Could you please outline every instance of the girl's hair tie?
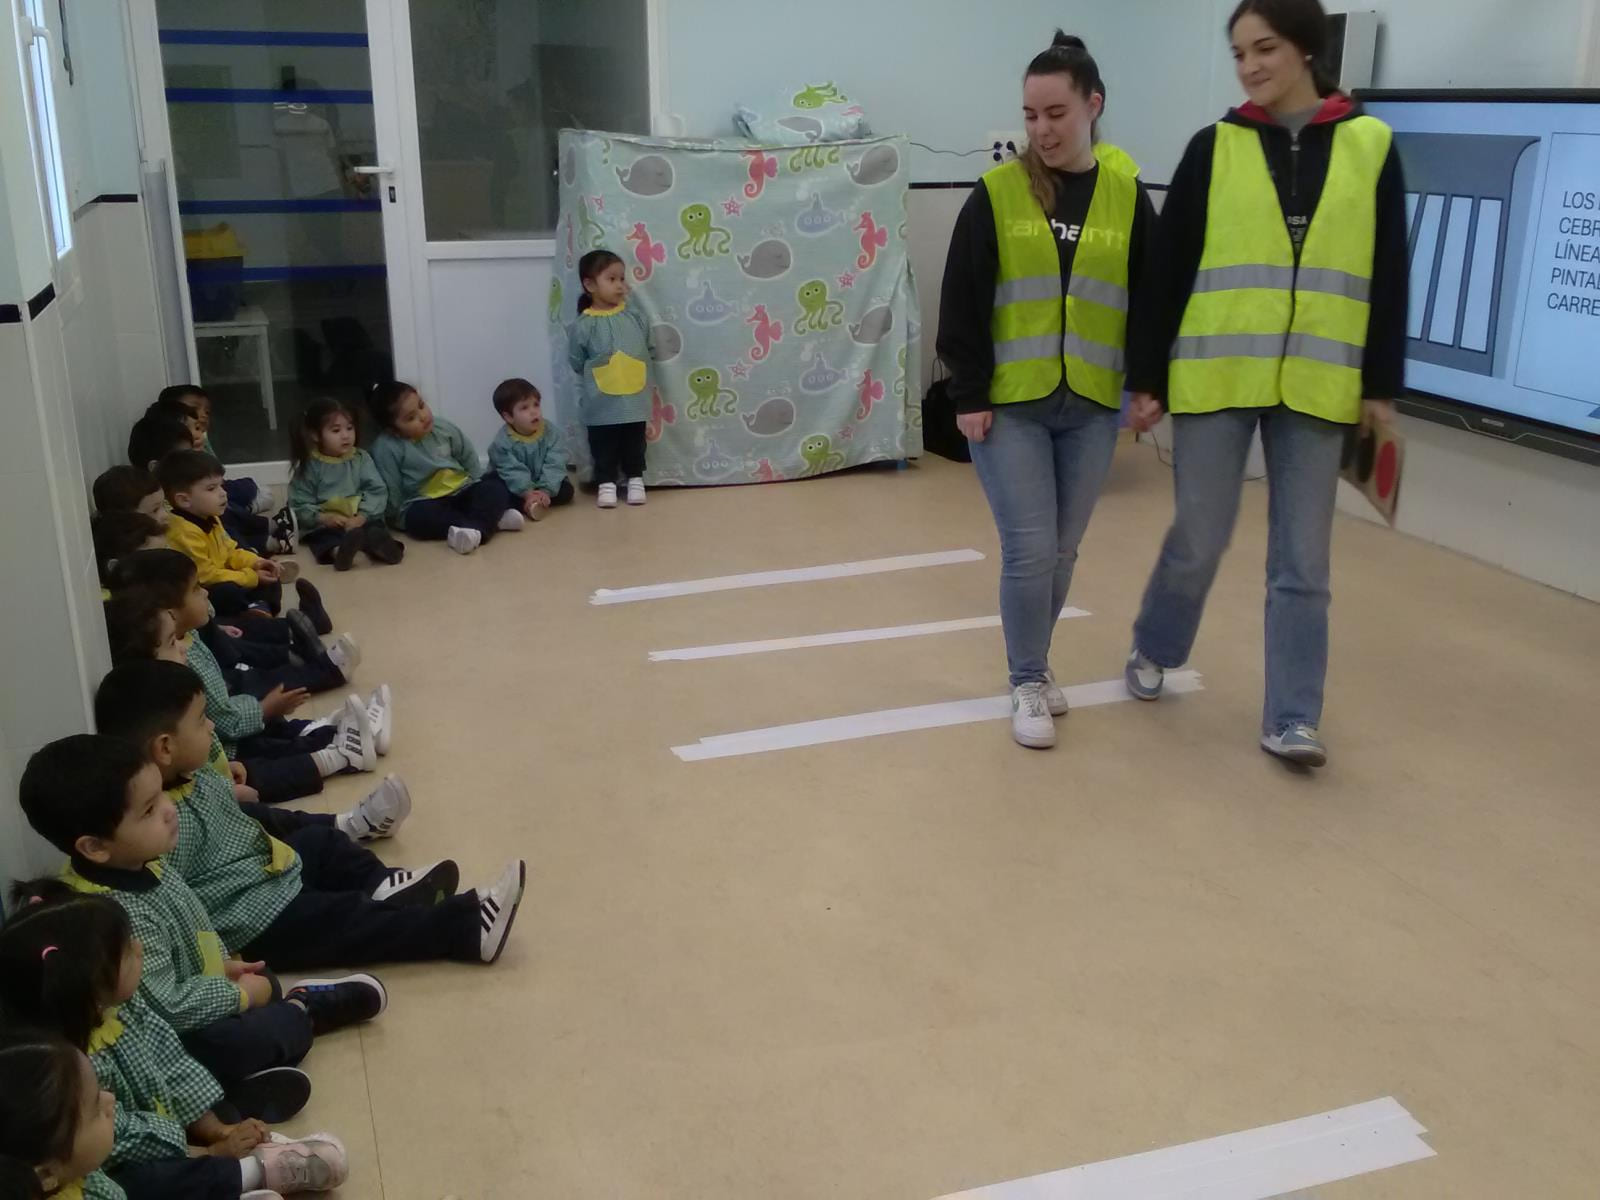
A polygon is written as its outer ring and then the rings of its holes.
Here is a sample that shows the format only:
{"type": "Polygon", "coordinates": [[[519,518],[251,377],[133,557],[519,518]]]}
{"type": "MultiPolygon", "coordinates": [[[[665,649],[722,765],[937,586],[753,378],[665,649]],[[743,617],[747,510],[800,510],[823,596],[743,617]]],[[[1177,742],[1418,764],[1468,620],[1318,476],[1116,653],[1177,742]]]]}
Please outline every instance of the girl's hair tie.
{"type": "Polygon", "coordinates": [[[43,948],[41,952],[41,960],[47,959],[50,954],[57,951],[58,947],[54,945],[48,945],[43,948]]]}

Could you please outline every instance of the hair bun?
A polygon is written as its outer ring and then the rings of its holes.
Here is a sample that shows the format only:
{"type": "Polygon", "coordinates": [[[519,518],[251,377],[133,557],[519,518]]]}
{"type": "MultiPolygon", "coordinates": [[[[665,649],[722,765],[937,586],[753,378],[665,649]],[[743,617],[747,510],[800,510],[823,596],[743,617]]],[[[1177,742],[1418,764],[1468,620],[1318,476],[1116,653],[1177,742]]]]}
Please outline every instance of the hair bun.
{"type": "Polygon", "coordinates": [[[1083,39],[1076,35],[1067,34],[1064,30],[1057,28],[1052,41],[1052,46],[1087,51],[1087,46],[1083,39]]]}

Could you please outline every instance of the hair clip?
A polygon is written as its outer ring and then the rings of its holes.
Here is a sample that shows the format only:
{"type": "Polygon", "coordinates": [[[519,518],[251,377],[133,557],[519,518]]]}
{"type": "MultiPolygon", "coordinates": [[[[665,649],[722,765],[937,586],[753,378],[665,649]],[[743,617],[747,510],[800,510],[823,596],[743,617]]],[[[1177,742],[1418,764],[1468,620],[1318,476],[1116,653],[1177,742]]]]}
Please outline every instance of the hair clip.
{"type": "Polygon", "coordinates": [[[57,951],[58,947],[54,945],[50,945],[43,948],[41,952],[41,960],[47,959],[50,954],[57,951]]]}

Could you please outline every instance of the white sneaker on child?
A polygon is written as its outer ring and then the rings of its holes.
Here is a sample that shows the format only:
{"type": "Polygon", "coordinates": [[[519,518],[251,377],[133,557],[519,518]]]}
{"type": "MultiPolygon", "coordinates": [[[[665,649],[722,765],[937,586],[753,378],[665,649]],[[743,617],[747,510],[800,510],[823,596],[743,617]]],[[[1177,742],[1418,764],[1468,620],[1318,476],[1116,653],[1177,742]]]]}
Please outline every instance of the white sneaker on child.
{"type": "Polygon", "coordinates": [[[627,488],[627,503],[631,506],[640,506],[646,503],[646,490],[644,480],[638,476],[628,479],[627,488]]]}
{"type": "Polygon", "coordinates": [[[389,753],[392,742],[392,689],[385,682],[372,692],[367,701],[368,714],[374,731],[377,753],[381,756],[385,756],[389,753]]]}
{"type": "Polygon", "coordinates": [[[350,633],[342,633],[326,650],[328,657],[344,676],[347,681],[352,677],[361,660],[361,653],[358,643],[350,633]]]}
{"type": "Polygon", "coordinates": [[[335,826],[355,841],[367,841],[390,837],[405,821],[412,809],[412,801],[405,783],[399,776],[390,774],[353,809],[335,816],[335,826]]]}
{"type": "Polygon", "coordinates": [[[374,772],[377,765],[376,740],[366,705],[356,693],[347,696],[344,710],[340,713],[337,733],[331,746],[344,755],[350,767],[362,772],[374,772]]]}
{"type": "Polygon", "coordinates": [[[605,509],[615,508],[617,504],[617,490],[615,482],[609,482],[598,485],[597,498],[597,507],[605,509]]]}
{"type": "Polygon", "coordinates": [[[267,1190],[284,1194],[312,1191],[330,1191],[346,1181],[349,1171],[347,1150],[339,1139],[328,1133],[319,1133],[286,1143],[273,1142],[260,1145],[251,1154],[260,1163],[267,1190]]]}
{"type": "Polygon", "coordinates": [[[526,877],[526,862],[519,859],[509,864],[498,879],[486,889],[478,889],[480,917],[480,955],[484,963],[491,964],[500,958],[525,889],[526,877]]]}
{"type": "Polygon", "coordinates": [[[450,549],[458,554],[465,555],[471,554],[478,549],[482,542],[482,535],[480,531],[469,527],[454,526],[449,528],[446,540],[450,549]]]}
{"type": "Polygon", "coordinates": [[[523,513],[517,508],[507,508],[502,514],[497,526],[498,530],[503,531],[515,532],[523,530],[526,522],[523,513]]]}

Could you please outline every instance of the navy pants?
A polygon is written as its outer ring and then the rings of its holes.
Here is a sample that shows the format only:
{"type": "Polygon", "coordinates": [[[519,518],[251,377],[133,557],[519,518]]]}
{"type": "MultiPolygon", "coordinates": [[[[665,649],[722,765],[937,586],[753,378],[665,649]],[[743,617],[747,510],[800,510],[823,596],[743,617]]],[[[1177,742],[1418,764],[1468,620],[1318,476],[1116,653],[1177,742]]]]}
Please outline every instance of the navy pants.
{"type": "Polygon", "coordinates": [[[337,731],[333,726],[324,726],[308,733],[304,732],[308,721],[277,720],[268,723],[263,732],[240,740],[235,751],[235,758],[245,765],[248,785],[256,789],[263,803],[272,804],[320,793],[323,789],[323,778],[310,756],[315,751],[325,748],[333,741],[337,731]]]}
{"type": "MultiPolygon", "coordinates": [[[[297,1066],[310,1050],[313,1037],[311,1018],[299,1005],[276,999],[271,1003],[223,1018],[180,1036],[185,1049],[213,1075],[226,1092],[246,1077],[268,1069],[297,1066]]],[[[281,994],[276,978],[272,982],[275,997],[281,994]]]]}
{"type": "Polygon", "coordinates": [[[405,533],[420,540],[443,540],[452,526],[462,526],[477,529],[482,535],[485,543],[491,540],[498,528],[498,523],[507,509],[518,507],[504,483],[493,471],[446,498],[415,500],[405,508],[403,519],[405,533]]]}
{"type": "Polygon", "coordinates": [[[179,1157],[153,1162],[123,1165],[107,1172],[112,1181],[121,1187],[129,1200],[238,1200],[242,1191],[242,1173],[240,1160],[227,1157],[207,1156],[203,1157],[179,1157]]]}

